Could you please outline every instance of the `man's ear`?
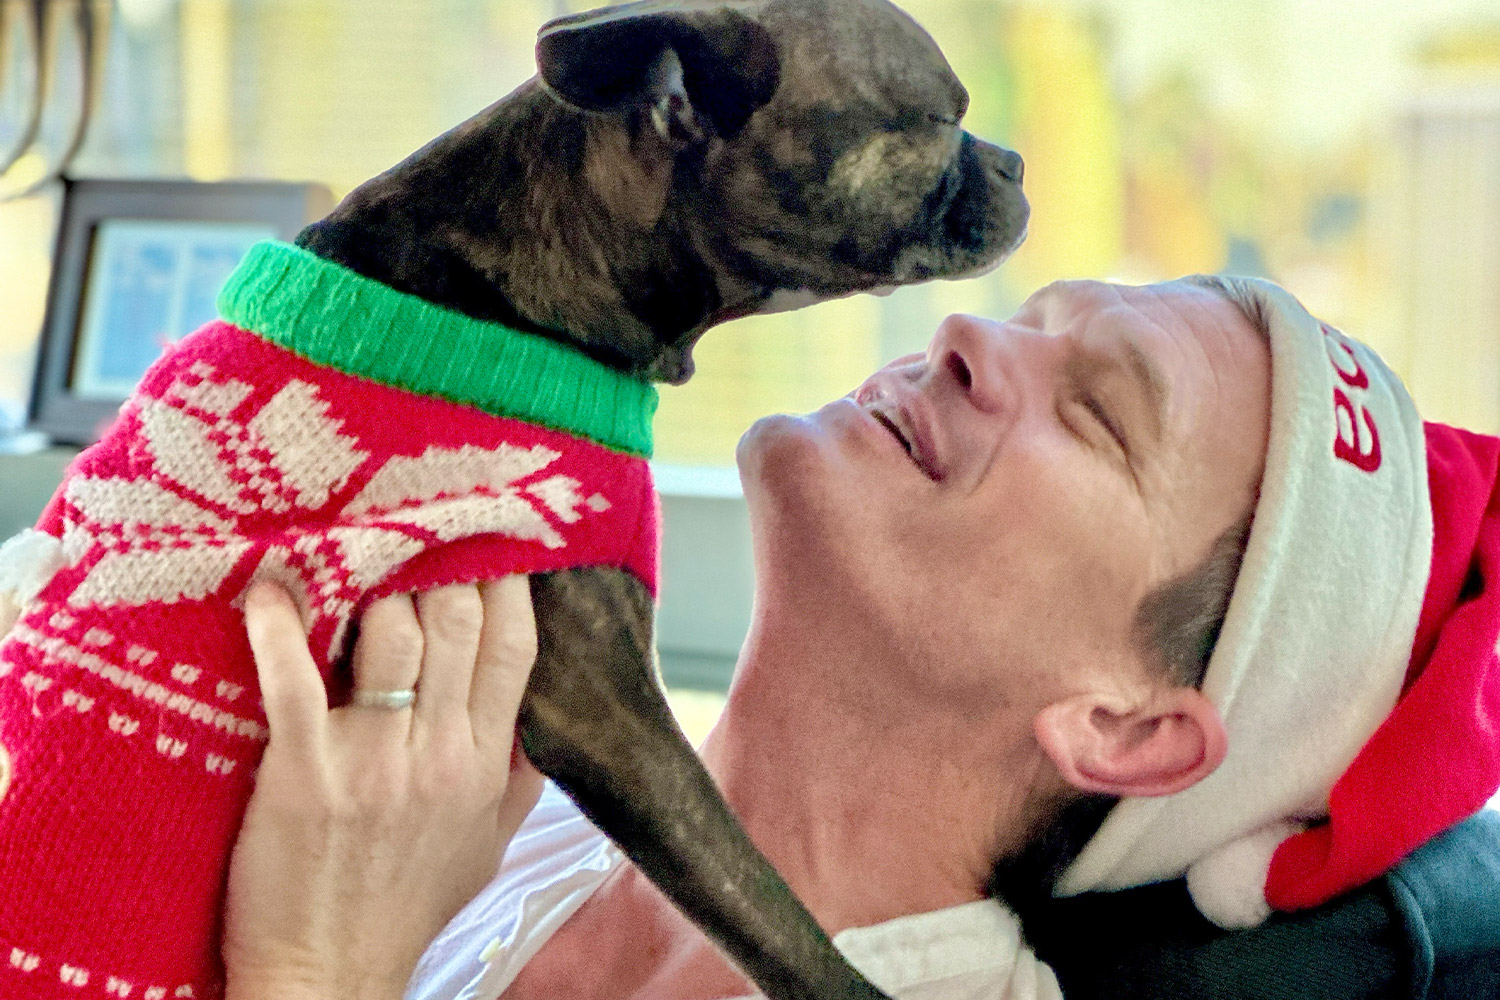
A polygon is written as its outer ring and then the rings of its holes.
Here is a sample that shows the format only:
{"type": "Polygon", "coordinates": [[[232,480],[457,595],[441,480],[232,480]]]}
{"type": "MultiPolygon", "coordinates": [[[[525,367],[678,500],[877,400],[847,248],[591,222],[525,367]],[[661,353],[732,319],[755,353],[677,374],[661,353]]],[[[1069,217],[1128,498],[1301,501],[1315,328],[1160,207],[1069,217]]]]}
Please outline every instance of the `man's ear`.
{"type": "Polygon", "coordinates": [[[1040,744],[1066,782],[1083,791],[1122,797],[1164,796],[1186,789],[1213,772],[1222,761],[1227,748],[1226,733],[1218,711],[1198,689],[1187,687],[1165,687],[1157,689],[1143,705],[1130,705],[1096,692],[1075,695],[1047,706],[1034,718],[1034,730],[1040,744]]]}
{"type": "Polygon", "coordinates": [[[742,129],[752,113],[771,99],[780,81],[780,51],[768,32],[748,17],[726,6],[684,10],[662,3],[645,1],[557,19],[540,29],[537,45],[539,76],[546,89],[564,103],[586,111],[646,110],[661,137],[680,147],[701,141],[709,133],[730,139],[742,129]]]}

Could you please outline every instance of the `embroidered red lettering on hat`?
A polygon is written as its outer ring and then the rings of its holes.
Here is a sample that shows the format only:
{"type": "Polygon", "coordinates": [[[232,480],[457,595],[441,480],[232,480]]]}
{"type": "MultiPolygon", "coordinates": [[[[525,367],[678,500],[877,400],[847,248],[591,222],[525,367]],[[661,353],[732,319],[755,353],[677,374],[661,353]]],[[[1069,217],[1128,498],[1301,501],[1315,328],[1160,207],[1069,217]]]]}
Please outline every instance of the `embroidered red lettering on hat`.
{"type": "MultiPolygon", "coordinates": [[[[1381,464],[1381,450],[1378,430],[1373,416],[1367,408],[1356,404],[1342,388],[1335,386],[1333,392],[1335,415],[1335,436],[1333,448],[1336,457],[1368,473],[1376,472],[1381,464]],[[1364,434],[1361,430],[1361,417],[1364,425],[1364,434]],[[1364,440],[1365,436],[1369,439],[1367,448],[1364,440]],[[1341,413],[1345,419],[1339,419],[1341,413]]],[[[1324,336],[1330,363],[1341,381],[1350,389],[1361,392],[1369,389],[1369,378],[1359,363],[1353,350],[1338,333],[1325,325],[1321,327],[1324,336]],[[1350,368],[1344,367],[1340,355],[1347,358],[1350,368]]]]}

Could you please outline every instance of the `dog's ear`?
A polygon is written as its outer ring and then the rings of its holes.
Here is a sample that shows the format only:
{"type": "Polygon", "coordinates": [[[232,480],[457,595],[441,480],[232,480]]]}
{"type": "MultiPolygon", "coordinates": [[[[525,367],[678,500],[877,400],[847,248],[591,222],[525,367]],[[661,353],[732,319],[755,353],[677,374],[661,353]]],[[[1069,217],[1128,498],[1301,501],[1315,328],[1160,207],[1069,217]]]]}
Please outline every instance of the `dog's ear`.
{"type": "Polygon", "coordinates": [[[740,12],[727,7],[681,7],[656,0],[644,1],[554,20],[541,29],[536,47],[541,83],[563,103],[588,111],[646,110],[661,136],[674,145],[685,146],[714,135],[732,139],[756,110],[772,98],[781,77],[778,45],[765,29],[740,12]]]}

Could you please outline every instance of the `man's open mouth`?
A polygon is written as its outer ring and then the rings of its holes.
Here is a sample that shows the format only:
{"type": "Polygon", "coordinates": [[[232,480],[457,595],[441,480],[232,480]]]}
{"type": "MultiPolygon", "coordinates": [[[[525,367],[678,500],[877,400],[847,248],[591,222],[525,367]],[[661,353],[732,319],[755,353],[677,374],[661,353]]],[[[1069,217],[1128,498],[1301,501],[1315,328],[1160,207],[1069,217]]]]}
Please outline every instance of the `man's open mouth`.
{"type": "Polygon", "coordinates": [[[912,447],[910,441],[891,417],[882,411],[870,411],[875,420],[881,424],[897,439],[909,456],[912,456],[912,447]]]}
{"type": "Polygon", "coordinates": [[[919,470],[929,478],[935,480],[939,478],[929,458],[918,445],[915,434],[908,428],[905,417],[899,410],[895,411],[870,406],[866,411],[893,436],[919,470]]]}

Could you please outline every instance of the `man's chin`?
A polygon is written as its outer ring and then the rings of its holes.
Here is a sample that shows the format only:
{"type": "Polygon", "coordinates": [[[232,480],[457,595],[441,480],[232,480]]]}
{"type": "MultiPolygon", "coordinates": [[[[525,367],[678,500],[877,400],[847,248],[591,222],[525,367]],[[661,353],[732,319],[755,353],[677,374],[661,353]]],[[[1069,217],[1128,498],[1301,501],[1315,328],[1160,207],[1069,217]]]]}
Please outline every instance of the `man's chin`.
{"type": "Polygon", "coordinates": [[[797,454],[818,448],[819,431],[812,415],[784,414],[769,415],[756,420],[741,437],[736,448],[736,462],[747,491],[752,483],[767,475],[777,475],[787,470],[781,467],[783,463],[794,459],[797,454]]]}
{"type": "Polygon", "coordinates": [[[863,477],[863,471],[852,460],[848,430],[828,406],[808,415],[777,414],[758,419],[741,438],[735,454],[744,493],[753,518],[758,514],[775,516],[774,512],[813,517],[830,506],[847,507],[851,499],[847,495],[863,477]]]}
{"type": "Polygon", "coordinates": [[[789,425],[795,418],[779,414],[760,418],[746,430],[737,443],[735,457],[744,496],[753,511],[762,497],[770,490],[774,490],[774,483],[784,475],[785,455],[787,451],[786,439],[795,428],[789,425]]]}

